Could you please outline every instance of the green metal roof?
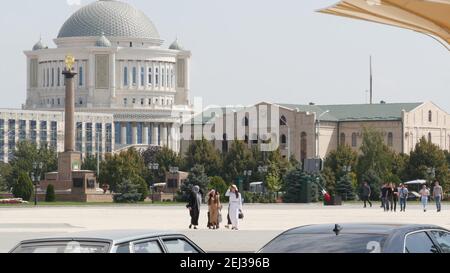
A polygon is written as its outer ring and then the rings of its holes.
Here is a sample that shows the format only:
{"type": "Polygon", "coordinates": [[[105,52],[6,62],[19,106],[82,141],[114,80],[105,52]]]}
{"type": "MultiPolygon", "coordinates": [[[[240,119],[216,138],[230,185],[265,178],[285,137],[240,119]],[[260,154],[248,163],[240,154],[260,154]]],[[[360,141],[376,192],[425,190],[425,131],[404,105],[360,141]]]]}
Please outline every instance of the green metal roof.
{"type": "Polygon", "coordinates": [[[401,120],[402,109],[408,112],[423,104],[424,103],[418,102],[416,103],[394,103],[372,104],[354,104],[332,105],[311,105],[282,104],[277,104],[286,108],[307,112],[314,112],[318,115],[328,110],[330,112],[321,116],[321,120],[328,121],[361,121],[384,120],[401,120]]]}

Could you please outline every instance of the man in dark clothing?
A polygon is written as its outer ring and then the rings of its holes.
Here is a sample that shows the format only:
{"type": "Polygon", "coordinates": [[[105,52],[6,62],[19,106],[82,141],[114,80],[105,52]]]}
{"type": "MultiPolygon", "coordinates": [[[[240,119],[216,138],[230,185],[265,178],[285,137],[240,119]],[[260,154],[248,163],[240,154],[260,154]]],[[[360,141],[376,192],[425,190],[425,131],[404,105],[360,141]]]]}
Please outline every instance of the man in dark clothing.
{"type": "Polygon", "coordinates": [[[368,202],[371,208],[372,206],[372,204],[370,200],[371,193],[371,189],[367,182],[364,182],[362,188],[362,199],[364,202],[364,208],[366,208],[366,202],[368,202]]]}
{"type": "Polygon", "coordinates": [[[190,197],[189,202],[186,207],[189,209],[191,218],[191,223],[188,228],[192,228],[193,225],[194,229],[196,229],[199,224],[198,222],[200,214],[200,209],[202,202],[202,198],[199,192],[200,190],[199,186],[194,186],[192,190],[192,193],[190,197]]]}
{"type": "Polygon", "coordinates": [[[388,195],[388,185],[386,184],[384,184],[381,190],[381,198],[384,210],[384,211],[388,211],[389,210],[388,195]]]}

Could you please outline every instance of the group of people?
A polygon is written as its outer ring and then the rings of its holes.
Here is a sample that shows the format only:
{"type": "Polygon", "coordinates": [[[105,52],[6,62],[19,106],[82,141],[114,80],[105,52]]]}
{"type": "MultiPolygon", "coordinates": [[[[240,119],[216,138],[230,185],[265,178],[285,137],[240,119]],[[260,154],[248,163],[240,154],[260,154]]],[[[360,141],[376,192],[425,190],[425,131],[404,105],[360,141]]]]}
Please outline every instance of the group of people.
{"type": "MultiPolygon", "coordinates": [[[[405,212],[409,193],[408,189],[406,185],[401,183],[398,187],[395,183],[386,183],[381,187],[380,194],[381,202],[381,206],[386,212],[391,211],[396,212],[397,208],[398,202],[400,206],[400,211],[405,212]]],[[[437,212],[440,212],[442,207],[441,203],[444,195],[443,190],[438,181],[436,181],[433,189],[432,194],[434,200],[436,204],[437,212]]],[[[431,195],[430,191],[425,184],[424,184],[419,192],[420,198],[423,208],[424,212],[426,212],[429,199],[431,195]]],[[[371,193],[371,189],[368,183],[364,181],[362,188],[362,193],[361,197],[364,204],[364,208],[368,207],[367,206],[367,202],[372,208],[372,204],[370,200],[371,193]]]]}
{"type": "MultiPolygon", "coordinates": [[[[242,204],[242,197],[236,185],[232,185],[225,194],[225,196],[229,197],[229,201],[227,217],[227,225],[224,226],[233,230],[238,230],[239,219],[243,219],[242,204]]],[[[220,194],[217,190],[211,189],[206,196],[206,202],[208,206],[208,222],[207,227],[210,229],[219,229],[222,219],[222,215],[221,211],[223,207],[220,200],[220,194]]],[[[191,220],[190,228],[198,229],[199,224],[200,210],[202,202],[202,193],[199,186],[194,186],[187,205],[187,209],[189,209],[191,220]]]]}

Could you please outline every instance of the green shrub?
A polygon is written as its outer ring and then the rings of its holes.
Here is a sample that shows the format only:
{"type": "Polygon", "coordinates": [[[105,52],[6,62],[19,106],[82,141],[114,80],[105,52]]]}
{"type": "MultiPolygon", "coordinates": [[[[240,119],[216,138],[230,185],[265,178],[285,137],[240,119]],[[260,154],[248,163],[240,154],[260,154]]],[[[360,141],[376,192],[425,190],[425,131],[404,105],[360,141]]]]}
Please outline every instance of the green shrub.
{"type": "Polygon", "coordinates": [[[46,194],[45,201],[48,202],[55,202],[56,200],[55,190],[53,185],[51,184],[49,184],[46,190],[46,194]]]}
{"type": "Polygon", "coordinates": [[[125,179],[127,180],[124,180],[116,186],[116,192],[113,197],[114,202],[117,203],[136,203],[140,201],[142,196],[142,195],[138,190],[139,186],[130,181],[131,180],[125,179]]]}
{"type": "Polygon", "coordinates": [[[23,172],[19,174],[18,179],[14,185],[13,188],[13,195],[17,198],[21,198],[25,201],[30,201],[31,198],[34,190],[33,184],[30,178],[27,173],[23,172]]]}

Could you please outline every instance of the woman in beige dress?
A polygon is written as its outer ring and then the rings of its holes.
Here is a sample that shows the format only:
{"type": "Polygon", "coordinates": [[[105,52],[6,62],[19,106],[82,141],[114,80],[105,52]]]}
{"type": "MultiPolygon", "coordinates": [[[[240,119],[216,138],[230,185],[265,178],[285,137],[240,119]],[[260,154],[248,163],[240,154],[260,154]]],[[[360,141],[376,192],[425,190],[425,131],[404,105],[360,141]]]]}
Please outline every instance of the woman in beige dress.
{"type": "Polygon", "coordinates": [[[209,194],[208,202],[210,217],[210,227],[213,229],[218,229],[219,227],[219,216],[221,208],[220,197],[220,196],[219,192],[215,191],[211,191],[209,194]]]}

